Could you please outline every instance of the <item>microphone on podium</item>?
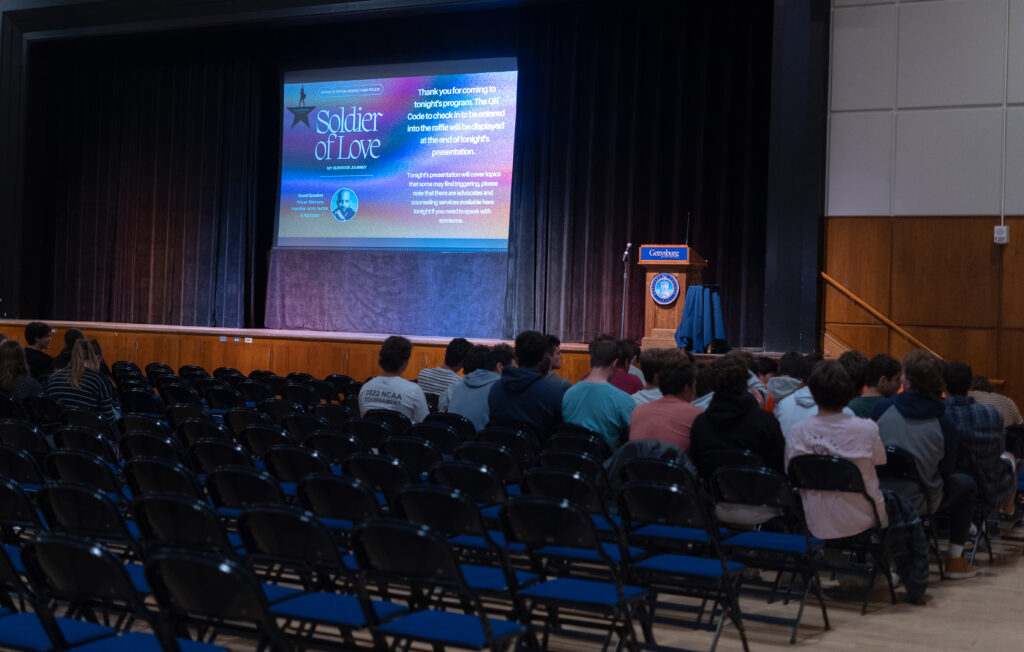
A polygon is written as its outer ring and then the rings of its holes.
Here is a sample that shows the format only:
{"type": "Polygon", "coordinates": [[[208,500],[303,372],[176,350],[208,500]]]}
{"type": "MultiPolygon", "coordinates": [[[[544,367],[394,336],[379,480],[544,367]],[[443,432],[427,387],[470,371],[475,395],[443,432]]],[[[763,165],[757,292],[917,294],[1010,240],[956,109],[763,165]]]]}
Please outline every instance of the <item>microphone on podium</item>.
{"type": "Polygon", "coordinates": [[[632,246],[632,242],[627,242],[627,244],[622,257],[622,262],[626,262],[628,259],[630,250],[632,246]]]}

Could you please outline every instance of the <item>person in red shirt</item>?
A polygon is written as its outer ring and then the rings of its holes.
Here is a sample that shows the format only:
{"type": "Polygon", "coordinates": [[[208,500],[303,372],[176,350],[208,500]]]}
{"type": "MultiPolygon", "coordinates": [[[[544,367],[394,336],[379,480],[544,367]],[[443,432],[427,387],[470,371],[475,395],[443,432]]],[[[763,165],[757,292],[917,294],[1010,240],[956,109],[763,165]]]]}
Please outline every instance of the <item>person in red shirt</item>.
{"type": "Polygon", "coordinates": [[[659,374],[659,387],[664,397],[636,407],[631,415],[629,437],[629,441],[645,439],[657,440],[676,445],[689,453],[691,427],[696,417],[704,411],[690,403],[695,394],[696,366],[688,362],[673,362],[664,366],[659,374]]]}

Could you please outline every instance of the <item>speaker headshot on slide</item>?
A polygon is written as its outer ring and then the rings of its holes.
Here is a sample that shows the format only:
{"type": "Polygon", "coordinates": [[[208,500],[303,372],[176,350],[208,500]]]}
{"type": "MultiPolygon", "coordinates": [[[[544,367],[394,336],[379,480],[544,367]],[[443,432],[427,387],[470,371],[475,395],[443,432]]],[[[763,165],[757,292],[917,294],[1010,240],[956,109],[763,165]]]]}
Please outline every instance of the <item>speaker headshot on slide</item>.
{"type": "Polygon", "coordinates": [[[338,190],[333,196],[331,203],[332,211],[333,216],[339,221],[344,222],[351,220],[358,211],[358,199],[356,193],[350,189],[344,188],[338,190]]]}

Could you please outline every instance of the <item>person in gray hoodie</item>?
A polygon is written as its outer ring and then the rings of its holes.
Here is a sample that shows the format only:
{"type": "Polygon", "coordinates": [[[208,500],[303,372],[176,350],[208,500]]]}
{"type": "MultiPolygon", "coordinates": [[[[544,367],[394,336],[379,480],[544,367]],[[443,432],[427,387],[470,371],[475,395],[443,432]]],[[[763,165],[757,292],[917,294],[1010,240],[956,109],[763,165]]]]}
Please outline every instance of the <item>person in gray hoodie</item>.
{"type": "MultiPolygon", "coordinates": [[[[787,436],[792,427],[805,419],[818,414],[818,407],[812,395],[810,388],[805,385],[803,381],[810,373],[813,368],[810,359],[804,357],[805,363],[797,373],[801,374],[800,387],[776,403],[774,413],[779,422],[783,435],[787,436]]],[[[844,407],[842,413],[852,416],[856,416],[848,407],[844,407]]]]}
{"type": "Polygon", "coordinates": [[[803,355],[791,351],[780,357],[777,373],[766,381],[766,388],[774,400],[775,405],[804,385],[804,380],[809,373],[808,362],[803,355]]]}
{"type": "Polygon", "coordinates": [[[491,385],[499,381],[503,369],[513,362],[515,355],[513,349],[504,343],[493,347],[475,346],[467,354],[463,362],[465,377],[460,381],[449,386],[439,400],[439,411],[459,414],[467,418],[478,431],[487,425],[490,415],[488,401],[491,385]]]}

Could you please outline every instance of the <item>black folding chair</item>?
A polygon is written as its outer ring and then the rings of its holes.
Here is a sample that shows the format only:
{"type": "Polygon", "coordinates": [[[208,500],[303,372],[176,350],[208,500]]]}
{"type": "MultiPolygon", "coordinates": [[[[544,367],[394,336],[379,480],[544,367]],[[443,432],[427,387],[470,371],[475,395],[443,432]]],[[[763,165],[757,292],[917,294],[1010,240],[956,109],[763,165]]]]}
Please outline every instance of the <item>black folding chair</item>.
{"type": "Polygon", "coordinates": [[[243,509],[252,505],[271,504],[286,504],[285,494],[276,479],[269,473],[246,467],[222,466],[206,476],[206,492],[219,514],[229,518],[236,518],[243,509]]]}
{"type": "Polygon", "coordinates": [[[84,485],[65,482],[50,482],[41,487],[38,497],[39,507],[51,530],[64,532],[96,539],[116,547],[128,558],[141,559],[143,555],[138,532],[133,523],[125,520],[118,505],[102,491],[84,485]]]}
{"type": "Polygon", "coordinates": [[[928,504],[928,494],[913,456],[904,449],[894,446],[886,446],[886,464],[877,467],[876,471],[880,481],[880,485],[903,495],[916,490],[923,499],[921,504],[916,505],[929,539],[930,549],[936,560],[941,580],[945,580],[945,564],[941,554],[936,523],[936,516],[931,510],[928,504]]]}
{"type": "Polygon", "coordinates": [[[461,415],[453,413],[432,412],[425,418],[424,423],[439,423],[450,426],[455,429],[460,441],[468,441],[474,439],[476,435],[476,430],[471,421],[465,417],[461,415]]]}
{"type": "Polygon", "coordinates": [[[568,451],[586,454],[602,463],[612,455],[612,451],[604,439],[598,436],[563,432],[559,432],[552,435],[547,442],[547,451],[568,451]]]}
{"type": "Polygon", "coordinates": [[[20,484],[27,491],[36,491],[46,480],[46,476],[33,456],[23,450],[4,444],[0,444],[0,477],[20,484]]]}
{"type": "Polygon", "coordinates": [[[377,420],[390,426],[391,430],[394,435],[401,435],[405,433],[406,429],[412,425],[411,420],[404,414],[395,410],[385,409],[369,409],[362,415],[364,418],[377,420]]]}
{"type": "Polygon", "coordinates": [[[274,423],[279,425],[283,423],[286,417],[291,414],[302,411],[302,407],[298,404],[292,401],[280,398],[271,398],[260,402],[257,406],[260,411],[265,413],[271,418],[274,423]]]}
{"type": "Polygon", "coordinates": [[[437,650],[452,647],[503,651],[509,649],[525,631],[521,624],[487,616],[479,596],[468,584],[445,538],[429,527],[396,520],[379,518],[368,521],[354,530],[351,544],[361,567],[372,581],[410,585],[413,592],[411,600],[412,613],[400,615],[373,628],[378,636],[391,638],[394,646],[404,642],[423,641],[437,650]],[[454,596],[466,614],[445,610],[441,597],[454,596]]]}
{"type": "Polygon", "coordinates": [[[590,515],[568,501],[531,496],[512,496],[502,511],[501,517],[508,540],[526,545],[534,572],[546,580],[516,592],[520,611],[532,625],[537,607],[544,607],[542,648],[547,649],[550,633],[603,641],[605,650],[617,633],[619,639],[616,646],[639,651],[634,629],[634,614],[646,619],[642,608],[649,600],[648,591],[642,587],[625,584],[621,570],[622,560],[609,556],[609,548],[599,540],[590,515]],[[585,558],[588,572],[582,576],[580,562],[585,558]],[[607,630],[605,635],[588,632],[596,627],[607,630]]]}
{"type": "Polygon", "coordinates": [[[406,431],[405,436],[422,439],[433,445],[444,455],[451,455],[463,440],[459,435],[454,427],[443,423],[424,421],[424,422],[412,425],[406,431]]]}
{"type": "Polygon", "coordinates": [[[366,448],[355,436],[327,430],[320,430],[311,434],[306,443],[312,449],[320,453],[330,465],[341,465],[346,458],[355,453],[366,452],[366,448]]]}
{"type": "Polygon", "coordinates": [[[343,464],[343,474],[357,478],[374,489],[381,504],[390,504],[391,500],[398,490],[414,482],[414,476],[401,460],[387,455],[376,455],[361,453],[357,453],[350,456],[343,464]]]}
{"type": "Polygon", "coordinates": [[[167,493],[186,496],[195,499],[205,498],[202,487],[197,476],[181,462],[174,462],[161,458],[149,456],[140,456],[130,460],[125,464],[124,471],[125,480],[134,497],[150,493],[167,493]]]}
{"type": "Polygon", "coordinates": [[[798,596],[799,606],[795,619],[788,619],[747,614],[747,618],[792,625],[791,643],[795,643],[807,596],[811,590],[820,603],[825,629],[830,629],[825,601],[822,594],[819,573],[823,543],[809,534],[797,504],[795,494],[786,477],[775,471],[765,468],[726,465],[717,467],[709,480],[715,503],[728,503],[753,507],[766,507],[777,511],[787,523],[791,532],[776,532],[764,530],[742,532],[726,538],[723,543],[728,556],[758,569],[776,571],[775,581],[768,590],[747,589],[749,593],[765,595],[772,600],[784,574],[790,573],[801,578],[801,589],[798,596]]]}
{"type": "Polygon", "coordinates": [[[384,440],[382,451],[402,461],[411,473],[417,476],[423,476],[437,463],[442,460],[442,450],[427,440],[409,436],[394,436],[384,440]]]}
{"type": "Polygon", "coordinates": [[[283,427],[296,442],[305,442],[312,433],[318,430],[330,428],[330,424],[326,420],[311,414],[303,413],[291,413],[283,420],[283,427]]]}
{"type": "Polygon", "coordinates": [[[262,458],[271,447],[284,444],[293,444],[294,442],[280,426],[261,423],[255,423],[244,427],[236,436],[237,440],[255,456],[262,458]]]}
{"type": "Polygon", "coordinates": [[[46,395],[40,394],[27,397],[22,401],[24,408],[31,422],[47,433],[51,433],[61,425],[61,415],[64,408],[54,399],[46,395]]]}
{"type": "MultiPolygon", "coordinates": [[[[629,481],[620,489],[619,500],[623,521],[629,529],[628,539],[656,554],[631,565],[629,570],[630,578],[656,593],[700,598],[696,621],[678,618],[670,619],[671,623],[711,629],[715,632],[710,649],[715,651],[724,622],[727,618],[737,627],[744,650],[749,650],[739,602],[743,569],[740,563],[727,561],[722,550],[720,530],[705,500],[692,486],[646,481],[629,481]],[[721,612],[703,622],[704,607],[709,601],[721,612]],[[693,532],[692,536],[680,537],[679,532],[693,532]]],[[[678,603],[663,601],[658,604],[659,611],[674,610],[686,611],[678,603]]]]}
{"type": "Polygon", "coordinates": [[[862,533],[851,537],[824,540],[826,547],[873,559],[866,567],[859,563],[830,569],[841,572],[859,574],[867,578],[861,612],[862,616],[866,611],[869,597],[879,570],[886,578],[892,602],[897,603],[893,583],[889,572],[891,556],[889,552],[888,531],[883,530],[875,502],[867,493],[860,470],[853,462],[833,456],[805,455],[792,458],[787,468],[794,488],[805,490],[852,493],[862,496],[868,503],[874,516],[874,526],[862,533]]]}
{"type": "Polygon", "coordinates": [[[180,442],[186,446],[190,446],[201,439],[219,439],[230,440],[231,438],[225,428],[221,425],[209,420],[197,418],[187,418],[176,429],[176,434],[180,442]]]}
{"type": "Polygon", "coordinates": [[[313,409],[312,414],[328,423],[328,428],[334,430],[341,430],[345,422],[353,416],[353,412],[346,406],[339,404],[325,404],[316,405],[313,409]]]}
{"type": "Polygon", "coordinates": [[[32,456],[39,465],[44,464],[45,459],[51,451],[52,447],[41,429],[25,421],[11,420],[1,420],[0,425],[0,442],[16,449],[22,450],[32,456]]]}
{"type": "Polygon", "coordinates": [[[89,453],[102,459],[114,468],[120,464],[118,448],[110,439],[94,429],[76,426],[63,426],[54,433],[53,438],[56,448],[64,450],[74,450],[89,453]]]}
{"type": "Polygon", "coordinates": [[[385,439],[393,434],[399,434],[391,428],[391,426],[381,420],[358,417],[352,417],[343,424],[342,432],[353,435],[358,438],[367,449],[379,448],[385,439]]]}
{"type": "Polygon", "coordinates": [[[380,503],[372,487],[353,477],[332,475],[327,473],[310,473],[298,482],[297,494],[300,504],[306,509],[314,513],[341,541],[347,541],[348,534],[354,525],[381,514],[380,503]]]}
{"type": "Polygon", "coordinates": [[[184,463],[188,460],[185,452],[175,438],[165,435],[159,435],[137,432],[131,432],[122,438],[120,448],[123,455],[126,459],[142,456],[150,456],[162,458],[170,461],[184,463]]]}
{"type": "Polygon", "coordinates": [[[501,508],[507,500],[505,485],[498,476],[485,466],[464,460],[441,461],[430,470],[429,479],[433,483],[457,489],[474,500],[481,509],[481,513],[485,520],[496,523],[501,508]]]}

